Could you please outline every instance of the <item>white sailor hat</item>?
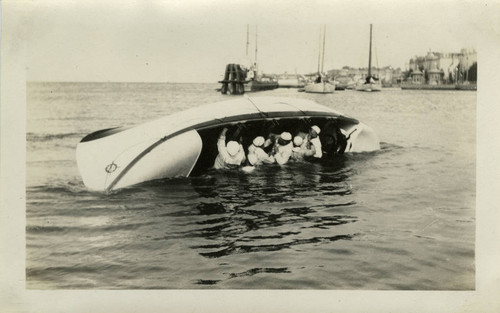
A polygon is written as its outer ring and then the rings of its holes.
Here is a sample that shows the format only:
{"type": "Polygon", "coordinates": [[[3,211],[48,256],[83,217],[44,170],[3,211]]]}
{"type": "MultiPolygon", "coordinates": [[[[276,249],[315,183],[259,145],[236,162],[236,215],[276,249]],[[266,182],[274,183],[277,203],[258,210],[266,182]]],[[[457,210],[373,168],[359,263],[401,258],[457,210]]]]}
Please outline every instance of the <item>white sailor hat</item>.
{"type": "Polygon", "coordinates": [[[257,148],[258,147],[263,145],[265,141],[264,137],[260,136],[256,137],[253,141],[253,146],[254,144],[257,148]]]}
{"type": "Polygon", "coordinates": [[[239,151],[240,147],[238,142],[234,141],[229,141],[227,144],[227,151],[230,156],[235,156],[239,151]]]}
{"type": "Polygon", "coordinates": [[[290,133],[288,132],[283,132],[280,137],[282,138],[280,139],[287,141],[291,141],[292,139],[292,137],[290,133]]]}
{"type": "Polygon", "coordinates": [[[293,140],[294,145],[299,146],[303,143],[303,138],[299,136],[295,136],[293,140]]]}

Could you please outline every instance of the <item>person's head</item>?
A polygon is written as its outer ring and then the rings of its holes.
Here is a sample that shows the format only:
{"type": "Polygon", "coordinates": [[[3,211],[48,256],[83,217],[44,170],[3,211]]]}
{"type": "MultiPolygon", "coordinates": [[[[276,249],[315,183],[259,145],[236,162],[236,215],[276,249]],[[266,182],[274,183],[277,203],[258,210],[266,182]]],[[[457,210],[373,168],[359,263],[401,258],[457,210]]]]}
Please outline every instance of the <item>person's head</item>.
{"type": "Polygon", "coordinates": [[[292,138],[291,134],[288,132],[283,132],[280,136],[278,140],[278,144],[284,146],[282,145],[286,145],[291,142],[292,138]]]}
{"type": "Polygon", "coordinates": [[[240,149],[240,146],[238,142],[234,141],[229,141],[227,144],[227,151],[229,155],[234,157],[235,156],[237,155],[240,149]]]}
{"type": "Polygon", "coordinates": [[[317,135],[319,135],[321,131],[319,127],[315,125],[311,127],[310,132],[312,138],[315,138],[319,136],[317,135]]]}
{"type": "Polygon", "coordinates": [[[301,146],[303,142],[303,138],[299,136],[295,136],[293,140],[294,145],[298,147],[299,146],[301,146]]]}
{"type": "Polygon", "coordinates": [[[257,147],[261,147],[264,143],[265,141],[264,137],[260,136],[256,137],[253,141],[253,145],[257,147]]]}

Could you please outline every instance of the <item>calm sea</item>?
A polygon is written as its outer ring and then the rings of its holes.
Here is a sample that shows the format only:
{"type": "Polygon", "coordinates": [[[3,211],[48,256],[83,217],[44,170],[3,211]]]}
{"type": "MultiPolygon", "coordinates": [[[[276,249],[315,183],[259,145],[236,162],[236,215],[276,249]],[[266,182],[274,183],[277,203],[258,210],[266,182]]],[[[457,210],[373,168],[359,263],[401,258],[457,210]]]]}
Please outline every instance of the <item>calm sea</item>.
{"type": "Polygon", "coordinates": [[[311,99],[356,118],[371,126],[380,137],[382,150],[372,153],[349,154],[326,164],[291,164],[284,167],[270,166],[251,172],[210,172],[198,177],[168,180],[145,184],[108,194],[89,192],[82,183],[75,161],[75,147],[83,136],[98,129],[139,124],[190,107],[232,98],[215,92],[215,84],[123,83],[27,83],[27,136],[26,271],[27,289],[228,289],[473,290],[475,286],[475,237],[476,91],[412,91],[385,89],[379,93],[340,91],[330,95],[303,94],[294,89],[281,89],[250,94],[250,96],[279,96],[311,99]]]}

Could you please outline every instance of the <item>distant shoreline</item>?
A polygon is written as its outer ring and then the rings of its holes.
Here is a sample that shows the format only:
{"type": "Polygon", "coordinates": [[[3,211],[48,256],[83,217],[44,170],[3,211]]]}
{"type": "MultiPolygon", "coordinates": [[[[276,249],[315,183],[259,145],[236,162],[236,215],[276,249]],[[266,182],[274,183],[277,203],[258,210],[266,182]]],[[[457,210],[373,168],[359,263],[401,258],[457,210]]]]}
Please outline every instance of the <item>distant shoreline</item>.
{"type": "Polygon", "coordinates": [[[409,84],[402,84],[400,89],[407,90],[469,90],[473,91],[477,90],[477,84],[445,84],[441,85],[409,84]]]}
{"type": "Polygon", "coordinates": [[[27,79],[26,83],[58,83],[62,84],[83,83],[102,83],[123,84],[210,84],[219,85],[219,83],[215,82],[160,82],[138,81],[40,81],[36,80],[28,81],[27,79]]]}

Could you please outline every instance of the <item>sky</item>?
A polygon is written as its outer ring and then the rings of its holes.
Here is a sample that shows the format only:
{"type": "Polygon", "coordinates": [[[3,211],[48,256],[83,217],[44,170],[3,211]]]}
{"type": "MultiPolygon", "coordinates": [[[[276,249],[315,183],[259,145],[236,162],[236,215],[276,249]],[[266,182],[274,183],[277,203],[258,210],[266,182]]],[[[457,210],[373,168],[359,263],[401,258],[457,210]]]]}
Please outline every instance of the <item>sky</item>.
{"type": "Polygon", "coordinates": [[[338,1],[334,0],[286,1],[237,0],[233,1],[206,0],[130,1],[93,0],[81,1],[66,0],[6,1],[21,18],[26,47],[26,77],[28,81],[117,81],[140,82],[216,82],[222,78],[226,64],[255,59],[256,33],[258,48],[257,58],[259,69],[266,73],[309,73],[317,70],[321,25],[326,24],[324,70],[346,66],[368,67],[369,25],[373,23],[373,65],[405,69],[411,57],[424,55],[430,50],[440,52],[459,52],[461,48],[476,49],[481,35],[499,29],[495,22],[488,20],[487,10],[499,10],[498,2],[480,1],[338,1]],[[250,33],[248,55],[246,54],[247,24],[250,33]]]}

